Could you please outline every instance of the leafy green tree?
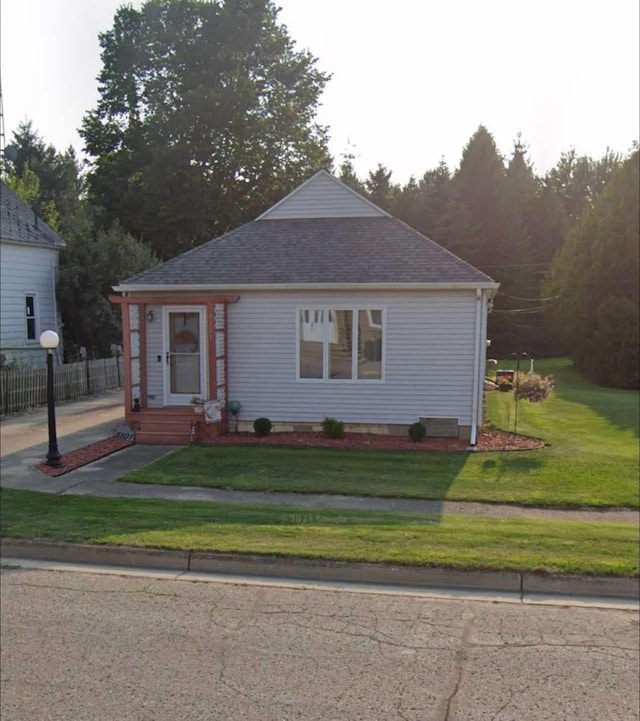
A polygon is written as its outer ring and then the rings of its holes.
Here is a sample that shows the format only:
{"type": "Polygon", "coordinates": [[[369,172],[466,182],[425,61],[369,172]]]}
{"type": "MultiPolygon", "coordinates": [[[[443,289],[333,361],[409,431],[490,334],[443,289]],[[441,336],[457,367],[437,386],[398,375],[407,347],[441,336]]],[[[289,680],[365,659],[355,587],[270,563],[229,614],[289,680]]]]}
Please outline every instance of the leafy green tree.
{"type": "Polygon", "coordinates": [[[574,147],[568,151],[562,153],[557,165],[547,173],[546,183],[554,192],[564,208],[567,216],[572,223],[576,222],[581,216],[585,209],[592,206],[611,178],[613,174],[622,164],[622,156],[608,149],[600,160],[595,160],[587,156],[579,156],[574,147]]]}
{"type": "Polygon", "coordinates": [[[227,0],[223,3],[192,0],[148,0],[139,10],[125,5],[117,11],[112,29],[100,35],[103,67],[99,77],[100,97],[96,108],[84,117],[81,133],[94,164],[88,180],[91,199],[103,209],[102,221],[106,228],[117,218],[134,237],[145,238],[162,258],[171,257],[254,217],[320,167],[330,167],[326,129],[314,122],[320,95],[328,79],[309,52],[296,50],[285,26],[278,23],[276,6],[269,0],[227,0]]]}
{"type": "Polygon", "coordinates": [[[640,157],[636,150],[613,175],[605,189],[585,212],[570,233],[554,259],[550,276],[544,290],[555,298],[550,313],[558,333],[563,340],[578,369],[588,374],[601,384],[624,388],[638,388],[640,373],[639,297],[640,269],[639,256],[640,236],[640,157]]]}
{"type": "Polygon", "coordinates": [[[74,356],[80,346],[84,346],[93,354],[100,356],[108,355],[112,343],[119,342],[121,337],[120,308],[107,300],[113,286],[126,277],[151,267],[159,261],[148,246],[125,232],[117,223],[107,230],[95,229],[91,209],[86,205],[72,219],[68,219],[69,232],[66,237],[67,246],[62,252],[57,292],[60,309],[64,323],[65,352],[70,359],[74,356]]]}

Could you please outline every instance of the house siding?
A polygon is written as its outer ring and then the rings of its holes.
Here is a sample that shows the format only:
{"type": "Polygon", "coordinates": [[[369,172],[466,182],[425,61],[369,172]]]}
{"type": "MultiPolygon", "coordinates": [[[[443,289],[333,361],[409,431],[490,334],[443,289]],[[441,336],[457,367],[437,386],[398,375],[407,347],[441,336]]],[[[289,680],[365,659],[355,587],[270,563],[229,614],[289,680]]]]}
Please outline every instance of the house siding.
{"type": "MultiPolygon", "coordinates": [[[[58,249],[41,247],[31,245],[5,242],[0,242],[0,304],[2,311],[0,330],[0,344],[7,363],[15,362],[22,367],[38,367],[45,364],[46,357],[39,344],[39,336],[44,330],[51,329],[59,331],[59,320],[56,316],[55,292],[54,287],[58,269],[58,249]],[[33,293],[36,297],[36,340],[27,341],[25,305],[25,297],[33,293]]],[[[57,351],[58,360],[62,360],[62,346],[57,351]]]]}
{"type": "Polygon", "coordinates": [[[361,197],[348,191],[343,184],[327,174],[317,174],[307,183],[262,216],[262,220],[269,220],[303,218],[369,217],[380,217],[386,215],[383,211],[369,203],[361,197]]]}
{"type": "Polygon", "coordinates": [[[325,416],[335,416],[348,423],[391,424],[409,424],[421,417],[457,418],[460,426],[471,426],[474,363],[475,295],[473,291],[433,291],[429,292],[337,292],[243,293],[239,302],[229,307],[228,340],[229,397],[242,403],[240,420],[252,420],[262,415],[279,422],[318,422],[325,416]],[[386,312],[385,345],[385,377],[383,382],[313,381],[296,381],[296,307],[326,305],[337,309],[355,307],[384,308],[386,312]]]}
{"type": "Polygon", "coordinates": [[[146,340],[147,400],[148,408],[164,407],[164,367],[162,326],[163,322],[162,305],[147,305],[145,311],[153,310],[154,320],[146,323],[146,340]]]}

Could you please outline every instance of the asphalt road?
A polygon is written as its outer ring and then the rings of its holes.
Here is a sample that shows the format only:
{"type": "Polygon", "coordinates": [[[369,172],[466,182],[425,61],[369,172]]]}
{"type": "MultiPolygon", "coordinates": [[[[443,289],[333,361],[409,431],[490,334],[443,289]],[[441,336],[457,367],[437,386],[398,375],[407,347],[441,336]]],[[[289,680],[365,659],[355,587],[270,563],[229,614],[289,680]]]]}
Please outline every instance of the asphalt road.
{"type": "Polygon", "coordinates": [[[558,720],[629,721],[639,718],[639,648],[637,611],[550,606],[216,583],[197,583],[38,570],[4,569],[1,580],[1,682],[0,715],[3,721],[217,720],[270,721],[337,719],[376,721],[525,721],[558,720]]]}

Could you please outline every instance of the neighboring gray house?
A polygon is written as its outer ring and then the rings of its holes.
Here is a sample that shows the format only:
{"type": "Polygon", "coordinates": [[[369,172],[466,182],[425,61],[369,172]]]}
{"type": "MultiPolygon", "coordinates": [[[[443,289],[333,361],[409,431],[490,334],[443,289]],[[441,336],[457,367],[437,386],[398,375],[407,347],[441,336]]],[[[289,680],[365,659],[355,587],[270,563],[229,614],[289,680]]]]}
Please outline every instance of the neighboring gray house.
{"type": "MultiPolygon", "coordinates": [[[[45,364],[46,356],[39,343],[39,338],[42,331],[50,329],[59,332],[60,320],[57,308],[55,289],[59,263],[59,253],[66,243],[16,195],[0,180],[0,354],[2,365],[15,364],[20,367],[38,367],[45,364]]],[[[62,346],[58,350],[58,358],[62,360],[62,346]]]]}
{"type": "Polygon", "coordinates": [[[376,206],[323,170],[317,173],[257,219],[163,264],[121,282],[111,300],[122,304],[125,353],[127,361],[126,420],[137,428],[140,442],[183,442],[188,438],[190,401],[193,396],[219,400],[224,417],[228,400],[240,401],[240,428],[250,429],[256,417],[268,416],[278,429],[317,427],[325,415],[339,418],[349,429],[388,433],[406,433],[407,425],[424,418],[432,435],[458,435],[474,442],[482,417],[482,396],[485,367],[487,314],[498,283],[376,206]]]}

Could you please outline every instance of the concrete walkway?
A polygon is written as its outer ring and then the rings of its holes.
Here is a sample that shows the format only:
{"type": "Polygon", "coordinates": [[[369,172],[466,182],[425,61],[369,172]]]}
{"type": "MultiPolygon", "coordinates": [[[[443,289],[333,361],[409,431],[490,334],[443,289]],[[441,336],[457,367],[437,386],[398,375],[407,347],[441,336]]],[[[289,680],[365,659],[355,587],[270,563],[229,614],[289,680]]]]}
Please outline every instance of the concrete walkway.
{"type": "MultiPolygon", "coordinates": [[[[47,409],[38,410],[10,417],[0,423],[1,486],[9,488],[64,494],[157,499],[296,506],[300,508],[330,508],[348,511],[365,510],[444,514],[463,514],[496,517],[545,518],[561,520],[596,520],[626,522],[639,522],[639,512],[625,509],[603,509],[566,510],[480,503],[388,498],[368,498],[336,495],[237,491],[221,489],[119,483],[115,480],[128,472],[174,451],[177,447],[136,445],[56,478],[51,478],[35,469],[35,465],[43,461],[47,451],[47,409]]],[[[123,419],[123,400],[121,391],[108,393],[85,400],[64,404],[57,408],[57,423],[60,451],[65,453],[111,436],[123,419]]]]}

